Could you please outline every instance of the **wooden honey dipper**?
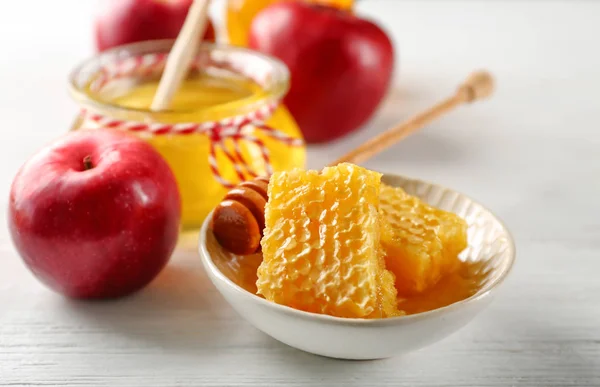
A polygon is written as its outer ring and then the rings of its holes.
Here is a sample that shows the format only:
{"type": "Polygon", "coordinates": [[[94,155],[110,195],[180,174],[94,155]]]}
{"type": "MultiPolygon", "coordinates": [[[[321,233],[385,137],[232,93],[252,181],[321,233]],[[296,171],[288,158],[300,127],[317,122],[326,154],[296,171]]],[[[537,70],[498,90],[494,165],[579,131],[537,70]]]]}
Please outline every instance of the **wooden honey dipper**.
{"type": "MultiPolygon", "coordinates": [[[[253,254],[260,251],[260,243],[265,225],[264,209],[268,199],[267,190],[269,177],[259,177],[252,180],[241,183],[229,191],[213,212],[211,227],[218,242],[226,249],[234,254],[243,255],[253,254]]],[[[408,120],[383,132],[330,164],[331,167],[344,162],[357,164],[364,161],[377,154],[444,114],[462,104],[484,99],[492,94],[494,87],[493,77],[487,71],[475,71],[458,88],[453,96],[446,99],[408,120]]]]}

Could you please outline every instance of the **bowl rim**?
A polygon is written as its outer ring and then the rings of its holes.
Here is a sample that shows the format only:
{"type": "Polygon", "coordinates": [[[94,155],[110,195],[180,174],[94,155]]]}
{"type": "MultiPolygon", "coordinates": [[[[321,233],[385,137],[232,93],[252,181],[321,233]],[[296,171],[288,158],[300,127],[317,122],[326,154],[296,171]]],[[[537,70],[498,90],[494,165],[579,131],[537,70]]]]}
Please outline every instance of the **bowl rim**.
{"type": "Polygon", "coordinates": [[[514,238],[504,223],[498,216],[485,206],[471,197],[453,189],[437,184],[403,175],[386,173],[382,175],[420,184],[425,184],[453,192],[471,201],[489,213],[494,220],[500,227],[506,238],[508,254],[508,262],[498,277],[483,290],[479,291],[467,298],[442,307],[423,312],[407,315],[375,319],[349,318],[338,317],[299,310],[285,305],[275,303],[267,300],[242,288],[231,280],[218,269],[213,261],[206,245],[207,234],[212,216],[213,210],[208,214],[200,230],[199,242],[199,252],[204,266],[207,271],[238,294],[247,299],[292,317],[332,324],[339,324],[349,326],[356,326],[381,327],[417,321],[452,312],[485,299],[498,289],[512,271],[516,258],[516,249],[514,238]]]}

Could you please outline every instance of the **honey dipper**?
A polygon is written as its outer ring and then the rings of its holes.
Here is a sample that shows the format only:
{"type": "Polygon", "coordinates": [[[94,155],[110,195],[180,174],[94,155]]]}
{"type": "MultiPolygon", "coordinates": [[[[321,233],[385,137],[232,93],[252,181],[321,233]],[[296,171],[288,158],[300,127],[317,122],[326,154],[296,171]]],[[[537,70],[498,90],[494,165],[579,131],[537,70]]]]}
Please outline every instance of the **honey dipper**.
{"type": "MultiPolygon", "coordinates": [[[[241,183],[229,191],[213,212],[211,227],[218,242],[226,249],[234,254],[245,255],[256,253],[260,250],[260,242],[265,223],[264,210],[267,200],[268,177],[260,177],[241,183]]],[[[332,166],[345,162],[357,164],[364,161],[377,154],[449,111],[464,103],[468,103],[483,99],[491,95],[494,88],[493,76],[485,71],[475,71],[458,87],[455,94],[408,120],[383,132],[330,164],[332,166]]]]}

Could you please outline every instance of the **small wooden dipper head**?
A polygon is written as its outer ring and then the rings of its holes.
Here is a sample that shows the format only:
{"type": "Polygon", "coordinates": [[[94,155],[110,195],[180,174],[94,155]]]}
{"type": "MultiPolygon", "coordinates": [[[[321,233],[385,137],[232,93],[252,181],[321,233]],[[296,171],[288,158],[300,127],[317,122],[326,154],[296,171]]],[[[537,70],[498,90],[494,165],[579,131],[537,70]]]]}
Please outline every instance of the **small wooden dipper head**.
{"type": "Polygon", "coordinates": [[[252,254],[260,251],[260,243],[265,225],[264,210],[267,200],[268,177],[259,177],[250,181],[244,182],[230,190],[224,198],[214,210],[211,225],[212,230],[218,242],[227,250],[235,254],[242,255],[252,254]]]}
{"type": "Polygon", "coordinates": [[[458,93],[463,95],[464,100],[467,102],[472,102],[489,97],[494,92],[494,80],[491,74],[486,71],[477,71],[472,73],[458,89],[458,93]]]}

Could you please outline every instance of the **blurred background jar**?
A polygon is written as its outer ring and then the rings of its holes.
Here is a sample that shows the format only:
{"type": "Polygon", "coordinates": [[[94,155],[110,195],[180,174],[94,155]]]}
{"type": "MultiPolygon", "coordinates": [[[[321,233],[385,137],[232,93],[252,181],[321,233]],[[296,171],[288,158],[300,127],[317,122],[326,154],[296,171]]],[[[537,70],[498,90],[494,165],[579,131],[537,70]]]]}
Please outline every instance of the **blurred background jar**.
{"type": "Polygon", "coordinates": [[[280,102],[289,89],[289,74],[285,65],[271,57],[242,48],[201,44],[188,76],[177,93],[169,110],[152,112],[150,106],[163,70],[167,55],[173,44],[171,39],[130,44],[107,50],[84,62],[73,71],[70,78],[70,91],[81,110],[71,130],[95,129],[102,127],[111,127],[131,132],[146,139],[167,161],[175,174],[182,199],[182,226],[184,230],[196,230],[231,186],[255,176],[296,167],[304,167],[306,156],[301,134],[293,118],[280,102]]]}
{"type": "MultiPolygon", "coordinates": [[[[283,0],[226,0],[225,25],[226,33],[226,37],[229,43],[233,45],[246,47],[248,44],[248,35],[253,18],[262,10],[272,4],[283,0]]],[[[304,0],[311,3],[333,6],[337,8],[347,10],[351,9],[355,0],[304,0]]]]}

